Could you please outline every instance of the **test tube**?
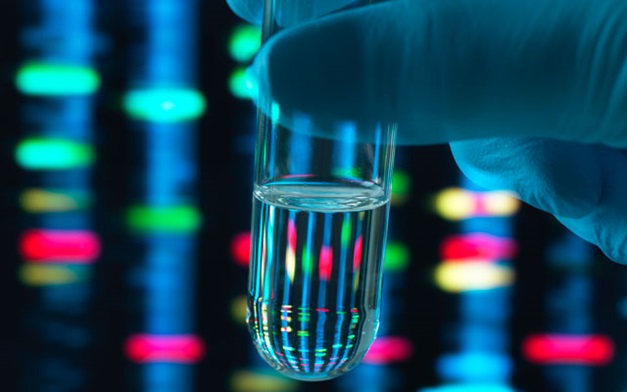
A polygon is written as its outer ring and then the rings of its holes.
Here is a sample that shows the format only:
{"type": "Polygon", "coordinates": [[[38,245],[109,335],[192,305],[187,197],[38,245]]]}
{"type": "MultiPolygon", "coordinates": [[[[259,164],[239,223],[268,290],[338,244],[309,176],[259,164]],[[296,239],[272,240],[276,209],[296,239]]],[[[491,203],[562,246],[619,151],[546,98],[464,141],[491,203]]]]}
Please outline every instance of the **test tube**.
{"type": "MultiPolygon", "coordinates": [[[[324,138],[310,132],[306,118],[289,128],[280,125],[280,110],[274,103],[261,101],[257,104],[267,106],[258,112],[258,132],[256,146],[253,203],[251,264],[249,275],[247,324],[258,352],[275,369],[292,378],[308,381],[328,380],[346,373],[360,362],[374,340],[378,329],[381,297],[383,255],[385,250],[395,144],[396,126],[390,123],[374,124],[365,129],[349,122],[328,125],[324,138]]],[[[324,8],[328,2],[266,0],[263,33],[264,40],[277,31],[320,16],[330,10],[324,8]]]]}

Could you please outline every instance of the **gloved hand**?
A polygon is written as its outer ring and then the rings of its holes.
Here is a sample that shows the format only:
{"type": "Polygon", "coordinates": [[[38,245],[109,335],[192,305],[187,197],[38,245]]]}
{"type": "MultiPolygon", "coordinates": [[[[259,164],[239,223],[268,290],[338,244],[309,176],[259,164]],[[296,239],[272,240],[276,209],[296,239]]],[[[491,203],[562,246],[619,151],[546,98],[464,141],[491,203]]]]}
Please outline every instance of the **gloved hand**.
{"type": "MultiPolygon", "coordinates": [[[[514,190],[523,201],[549,212],[575,233],[600,247],[609,258],[627,264],[627,157],[621,149],[627,147],[627,3],[623,0],[397,0],[327,16],[279,33],[265,44],[252,66],[262,94],[273,99],[281,108],[281,120],[287,127],[294,116],[307,115],[317,122],[348,120],[363,123],[378,121],[399,122],[399,144],[428,144],[449,142],[459,167],[473,181],[485,187],[514,190]]],[[[232,10],[252,22],[259,21],[262,0],[229,0],[232,10]]]]}

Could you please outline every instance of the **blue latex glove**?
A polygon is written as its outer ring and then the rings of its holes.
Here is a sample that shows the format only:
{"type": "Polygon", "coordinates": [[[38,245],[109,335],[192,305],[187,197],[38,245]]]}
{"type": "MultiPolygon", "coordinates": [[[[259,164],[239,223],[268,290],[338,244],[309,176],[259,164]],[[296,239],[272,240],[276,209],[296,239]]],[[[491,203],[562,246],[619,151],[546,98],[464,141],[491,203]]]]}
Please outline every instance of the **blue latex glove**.
{"type": "MultiPolygon", "coordinates": [[[[627,157],[621,149],[627,146],[627,1],[619,0],[398,0],[315,20],[276,35],[262,48],[253,66],[262,94],[272,98],[281,107],[281,121],[289,126],[294,118],[305,114],[317,122],[347,120],[359,122],[396,121],[399,125],[399,144],[428,144],[449,142],[459,166],[470,179],[485,187],[513,190],[524,201],[550,213],[579,236],[599,246],[613,260],[627,264],[627,157]]],[[[231,8],[242,17],[256,23],[261,15],[259,0],[230,0],[231,8]]]]}

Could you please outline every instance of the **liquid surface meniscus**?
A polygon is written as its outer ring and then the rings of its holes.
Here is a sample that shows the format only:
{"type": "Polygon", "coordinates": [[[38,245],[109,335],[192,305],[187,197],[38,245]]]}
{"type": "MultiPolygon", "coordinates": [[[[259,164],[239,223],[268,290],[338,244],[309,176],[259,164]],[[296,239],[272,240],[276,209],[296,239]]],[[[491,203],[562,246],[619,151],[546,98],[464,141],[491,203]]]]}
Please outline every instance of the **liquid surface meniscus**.
{"type": "Polygon", "coordinates": [[[382,266],[387,227],[388,201],[378,189],[335,189],[326,185],[319,188],[310,185],[302,188],[292,185],[275,187],[269,192],[262,188],[255,189],[253,200],[252,253],[249,283],[247,323],[257,349],[263,358],[274,368],[285,375],[301,380],[316,381],[330,379],[345,373],[359,363],[374,340],[378,325],[382,278],[382,266]]]}

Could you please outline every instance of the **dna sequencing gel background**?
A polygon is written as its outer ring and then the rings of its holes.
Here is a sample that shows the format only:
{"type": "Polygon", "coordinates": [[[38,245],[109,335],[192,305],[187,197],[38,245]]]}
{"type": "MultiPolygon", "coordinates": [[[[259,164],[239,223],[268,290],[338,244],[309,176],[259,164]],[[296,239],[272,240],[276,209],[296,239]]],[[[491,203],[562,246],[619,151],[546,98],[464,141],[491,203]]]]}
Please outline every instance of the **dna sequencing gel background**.
{"type": "Polygon", "coordinates": [[[268,368],[255,351],[244,323],[249,248],[255,113],[244,71],[259,47],[260,31],[235,17],[222,0],[6,0],[0,3],[0,100],[0,255],[0,351],[1,391],[276,392],[317,391],[404,392],[627,391],[627,270],[604,259],[598,251],[567,232],[552,217],[518,202],[510,194],[479,189],[458,173],[447,147],[400,147],[397,152],[379,337],[359,367],[334,381],[307,384],[285,378],[268,368]]]}

